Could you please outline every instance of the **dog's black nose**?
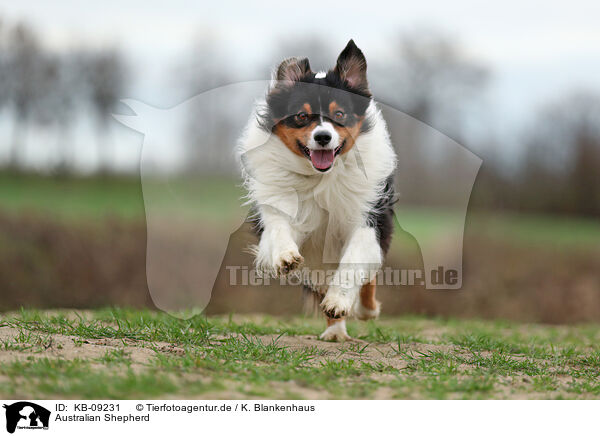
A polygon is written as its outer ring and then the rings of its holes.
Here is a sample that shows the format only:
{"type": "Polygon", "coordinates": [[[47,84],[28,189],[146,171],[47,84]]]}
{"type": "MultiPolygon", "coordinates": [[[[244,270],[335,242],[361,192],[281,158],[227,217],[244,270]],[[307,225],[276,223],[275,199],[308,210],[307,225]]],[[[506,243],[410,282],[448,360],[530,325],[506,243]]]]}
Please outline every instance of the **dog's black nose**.
{"type": "Polygon", "coordinates": [[[326,132],[319,132],[314,135],[314,139],[318,144],[322,146],[326,146],[330,142],[332,137],[331,137],[330,133],[326,132]]]}

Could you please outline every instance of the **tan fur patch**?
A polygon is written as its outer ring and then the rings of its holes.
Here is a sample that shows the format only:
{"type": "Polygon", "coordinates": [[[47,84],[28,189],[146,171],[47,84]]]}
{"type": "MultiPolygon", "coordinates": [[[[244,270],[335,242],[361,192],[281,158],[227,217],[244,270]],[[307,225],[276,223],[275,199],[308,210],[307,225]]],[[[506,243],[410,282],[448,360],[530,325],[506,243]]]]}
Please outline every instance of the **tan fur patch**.
{"type": "Polygon", "coordinates": [[[336,319],[327,317],[326,320],[327,324],[327,328],[328,327],[344,320],[344,317],[341,317],[336,319]]]}
{"type": "Polygon", "coordinates": [[[351,150],[354,145],[356,140],[360,133],[360,131],[364,118],[360,118],[353,126],[348,127],[344,126],[334,125],[334,128],[340,136],[340,142],[346,141],[344,148],[341,152],[341,154],[344,154],[351,150]]]}
{"type": "Polygon", "coordinates": [[[300,141],[304,145],[306,145],[309,139],[311,131],[314,127],[314,123],[311,123],[301,128],[294,128],[279,124],[275,126],[274,133],[277,135],[290,151],[300,156],[305,157],[301,150],[297,147],[297,141],[300,141]]]}
{"type": "Polygon", "coordinates": [[[377,303],[375,298],[376,288],[376,284],[374,280],[362,286],[360,292],[360,300],[363,307],[370,310],[375,310],[377,307],[377,303]]]}
{"type": "MultiPolygon", "coordinates": [[[[350,127],[335,125],[334,126],[335,129],[340,136],[341,140],[340,142],[346,141],[346,145],[340,154],[346,154],[354,145],[356,139],[360,133],[360,131],[364,118],[365,117],[360,117],[354,125],[350,127]]],[[[329,115],[330,119],[335,120],[335,113],[339,110],[343,110],[338,104],[335,100],[328,105],[329,115]]],[[[348,114],[345,116],[349,117],[356,116],[353,114],[348,114]]]]}
{"type": "Polygon", "coordinates": [[[328,110],[329,108],[329,116],[333,118],[334,113],[339,109],[339,107],[336,101],[332,101],[329,105],[328,110]]]}

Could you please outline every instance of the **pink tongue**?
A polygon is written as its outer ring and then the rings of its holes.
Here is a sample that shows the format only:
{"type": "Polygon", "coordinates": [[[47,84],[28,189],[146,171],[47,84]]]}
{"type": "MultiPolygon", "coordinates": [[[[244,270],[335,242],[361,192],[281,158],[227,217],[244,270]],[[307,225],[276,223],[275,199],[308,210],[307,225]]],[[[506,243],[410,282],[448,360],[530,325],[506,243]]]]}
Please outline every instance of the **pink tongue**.
{"type": "Polygon", "coordinates": [[[335,157],[334,154],[334,150],[310,150],[310,158],[312,163],[315,168],[324,170],[329,168],[333,163],[335,157]]]}

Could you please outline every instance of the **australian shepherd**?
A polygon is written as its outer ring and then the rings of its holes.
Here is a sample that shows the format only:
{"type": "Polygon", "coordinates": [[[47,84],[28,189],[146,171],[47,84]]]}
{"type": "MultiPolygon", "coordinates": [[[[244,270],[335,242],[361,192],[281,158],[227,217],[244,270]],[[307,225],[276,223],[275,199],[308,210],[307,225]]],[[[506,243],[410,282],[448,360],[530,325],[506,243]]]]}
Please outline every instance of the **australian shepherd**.
{"type": "Polygon", "coordinates": [[[253,206],[255,222],[260,241],[253,249],[258,270],[275,275],[301,274],[305,289],[320,306],[327,319],[327,327],[320,337],[325,340],[348,340],[345,317],[353,316],[363,320],[378,317],[381,304],[375,299],[376,277],[390,244],[393,227],[393,210],[394,196],[392,175],[396,165],[396,158],[384,120],[372,97],[367,80],[367,62],[362,52],[351,39],[339,56],[334,68],[326,72],[312,72],[308,58],[290,58],[283,61],[275,71],[265,99],[259,103],[238,145],[238,151],[249,201],[253,206]]]}

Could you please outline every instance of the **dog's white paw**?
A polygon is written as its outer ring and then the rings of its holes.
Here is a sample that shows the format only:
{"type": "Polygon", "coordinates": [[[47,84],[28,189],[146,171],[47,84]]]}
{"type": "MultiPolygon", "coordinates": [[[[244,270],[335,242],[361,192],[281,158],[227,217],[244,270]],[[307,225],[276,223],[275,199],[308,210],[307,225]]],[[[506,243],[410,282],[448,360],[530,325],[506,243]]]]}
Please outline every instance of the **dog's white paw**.
{"type": "Polygon", "coordinates": [[[321,303],[321,307],[325,315],[329,318],[336,319],[350,314],[354,302],[356,298],[357,292],[350,289],[342,289],[337,286],[330,286],[326,294],[321,303]]]}
{"type": "Polygon", "coordinates": [[[327,327],[327,329],[320,335],[319,339],[326,341],[331,341],[340,342],[353,340],[347,333],[345,325],[345,320],[341,320],[327,327]]]}
{"type": "Polygon", "coordinates": [[[297,270],[304,263],[304,259],[296,249],[290,249],[292,250],[287,250],[280,253],[273,258],[272,265],[272,269],[277,277],[284,276],[293,272],[297,270]]]}
{"type": "Polygon", "coordinates": [[[304,259],[299,253],[297,247],[291,245],[286,249],[276,251],[262,241],[260,245],[251,247],[250,252],[255,255],[255,263],[256,269],[259,274],[266,274],[277,277],[284,276],[297,270],[303,263],[304,259]]]}

